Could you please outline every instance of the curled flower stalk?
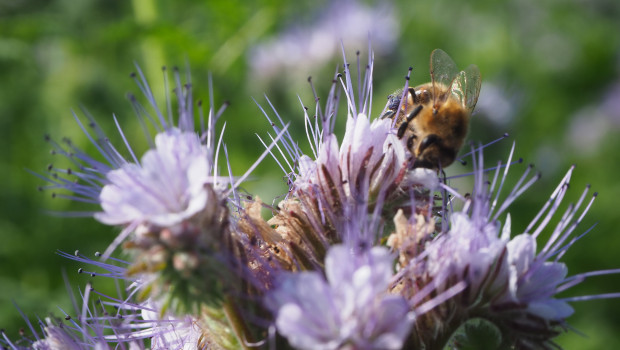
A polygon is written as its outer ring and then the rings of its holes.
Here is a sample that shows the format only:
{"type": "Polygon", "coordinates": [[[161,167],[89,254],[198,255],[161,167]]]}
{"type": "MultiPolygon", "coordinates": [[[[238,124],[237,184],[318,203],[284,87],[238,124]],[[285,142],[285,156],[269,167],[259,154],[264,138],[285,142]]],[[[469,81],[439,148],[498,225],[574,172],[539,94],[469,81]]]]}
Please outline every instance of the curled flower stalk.
{"type": "MultiPolygon", "coordinates": [[[[364,236],[357,231],[351,237],[344,236],[353,218],[377,222],[383,217],[390,217],[395,208],[403,207],[410,212],[409,194],[413,193],[418,202],[417,210],[426,210],[431,204],[431,194],[425,184],[437,185],[438,181],[436,174],[426,169],[410,170],[414,161],[402,141],[398,138],[390,120],[371,120],[369,116],[371,107],[373,55],[369,50],[368,64],[359,78],[361,85],[358,89],[353,82],[354,78],[345,59],[344,73],[336,73],[324,107],[316,103],[313,116],[309,116],[310,109],[302,104],[312,156],[304,154],[298,143],[289,133],[285,133],[279,144],[280,155],[272,153],[288,180],[289,190],[285,198],[274,210],[274,216],[266,222],[250,211],[248,216],[253,224],[240,230],[261,253],[252,254],[272,257],[280,263],[278,267],[288,271],[322,269],[327,250],[332,245],[347,241],[368,247],[376,243],[380,235],[365,229],[368,234],[364,236]],[[341,143],[333,130],[337,115],[342,90],[347,104],[346,129],[341,143]]],[[[280,132],[284,124],[276,109],[271,107],[277,121],[272,121],[271,113],[260,107],[276,132],[280,132]]],[[[358,53],[358,69],[360,65],[360,58],[358,53]]]]}
{"type": "MultiPolygon", "coordinates": [[[[122,229],[99,260],[60,253],[87,266],[90,275],[117,279],[124,288],[118,297],[105,296],[89,286],[82,292],[83,306],[63,320],[45,319],[38,334],[31,325],[32,336],[15,341],[4,337],[0,344],[11,349],[97,349],[118,348],[231,349],[265,347],[284,349],[450,349],[495,347],[524,349],[555,348],[555,336],[569,329],[573,301],[620,297],[618,293],[569,298],[559,295],[591,276],[616,273],[620,270],[601,270],[571,276],[561,257],[585,234],[579,226],[595,199],[587,187],[574,204],[564,205],[572,167],[524,231],[512,233],[511,222],[524,219],[509,214],[511,204],[540,178],[528,166],[513,188],[506,189],[510,169],[520,162],[513,160],[514,144],[507,161],[490,167],[484,163],[483,146],[471,147],[473,189],[464,194],[450,185],[451,178],[441,175],[441,166],[427,170],[418,164],[409,144],[438,147],[437,134],[425,142],[415,139],[415,123],[399,127],[381,116],[398,114],[403,100],[388,100],[389,113],[372,118],[373,54],[369,47],[368,63],[363,67],[358,52],[356,77],[345,56],[342,73],[336,73],[324,105],[316,95],[313,109],[301,103],[309,147],[305,148],[287,131],[287,125],[268,99],[269,109],[257,106],[276,131],[261,158],[241,177],[220,173],[218,156],[228,161],[228,151],[215,127],[225,107],[215,110],[211,101],[206,121],[199,107],[200,124],[195,122],[191,85],[181,83],[178,72],[173,76],[178,108],[175,124],[169,101],[166,114],[160,110],[141,72],[135,79],[151,107],[147,108],[132,99],[138,117],[156,131],[148,150],[138,157],[119,128],[129,156],[112,145],[89,115],[90,131],[75,117],[104,159],[96,160],[68,143],[62,146],[51,141],[57,152],[74,163],[73,169],[49,168],[48,187],[71,199],[99,205],[100,209],[87,213],[103,223],[122,229]],[[238,186],[267,154],[271,154],[284,173],[289,188],[279,204],[269,205],[254,196],[240,196],[238,186]],[[337,121],[346,125],[342,137],[334,131],[337,121]],[[119,246],[125,260],[111,256],[119,246]],[[265,219],[261,211],[267,207],[273,214],[265,219]],[[481,333],[487,345],[477,342],[481,333]]],[[[454,98],[448,86],[470,86],[459,92],[473,110],[479,87],[479,74],[476,69],[458,73],[461,83],[442,82],[441,98],[454,98]],[[471,77],[476,84],[465,84],[471,77]]],[[[432,90],[427,83],[424,91],[409,90],[407,80],[402,97],[409,91],[414,111],[429,108],[432,90]]],[[[417,115],[408,113],[408,123],[417,115]]],[[[436,57],[448,57],[441,50],[436,57]]]]}
{"type": "MultiPolygon", "coordinates": [[[[467,286],[461,293],[420,317],[409,340],[410,346],[436,348],[442,348],[456,329],[477,319],[482,319],[496,328],[501,335],[496,346],[532,349],[557,347],[552,339],[569,328],[566,319],[574,312],[567,300],[556,295],[582,281],[584,276],[567,277],[568,268],[559,260],[577,240],[574,232],[594,201],[596,193],[587,201],[588,187],[574,204],[569,204],[555,227],[549,229],[548,224],[559,211],[560,205],[566,193],[573,168],[565,176],[541,210],[522,233],[511,236],[511,217],[507,212],[511,203],[539,178],[540,174],[530,175],[530,166],[503,201],[499,199],[511,160],[507,162],[503,171],[501,163],[496,167],[491,181],[485,173],[482,151],[476,151],[474,161],[474,189],[471,196],[464,200],[463,209],[449,213],[450,227],[447,231],[433,232],[425,223],[427,219],[403,220],[402,216],[396,220],[397,232],[390,237],[394,248],[399,252],[401,269],[391,289],[414,302],[420,291],[431,284],[438,292],[457,283],[465,282],[467,286]],[[541,232],[551,230],[551,236],[537,252],[537,240],[541,232]]],[[[453,339],[452,346],[459,348],[459,341],[453,339]]],[[[616,269],[599,273],[617,273],[616,269]]],[[[453,189],[449,191],[460,197],[453,189]]]]}
{"type": "MultiPolygon", "coordinates": [[[[50,176],[40,176],[50,183],[45,189],[59,190],[69,199],[98,203],[102,209],[91,214],[101,223],[122,227],[121,232],[102,255],[102,261],[107,259],[119,245],[132,263],[123,270],[124,275],[139,286],[135,294],[139,300],[152,299],[159,303],[162,318],[169,309],[180,315],[188,313],[203,316],[196,319],[205,332],[211,332],[212,338],[231,344],[228,348],[236,348],[240,342],[226,340],[227,336],[220,336],[212,333],[235,334],[242,326],[232,311],[230,296],[224,295],[237,288],[236,262],[232,261],[230,223],[237,219],[229,214],[229,206],[239,207],[238,199],[232,195],[235,189],[254,167],[241,177],[219,175],[218,157],[223,146],[221,137],[217,135],[216,124],[226,106],[216,111],[212,102],[205,121],[200,100],[195,110],[190,82],[182,85],[179,72],[175,70],[174,81],[178,109],[175,119],[168,100],[167,116],[160,110],[143,75],[138,67],[138,75],[132,75],[148,101],[149,107],[142,106],[134,97],[130,98],[141,121],[157,131],[153,141],[147,133],[151,148],[141,157],[137,156],[119,126],[118,130],[127,145],[129,157],[123,157],[121,151],[114,147],[89,114],[89,124],[95,135],[90,134],[75,114],[76,119],[100,152],[105,163],[85,154],[67,141],[65,147],[51,141],[55,148],[55,153],[67,157],[78,170],[50,168],[50,176]],[[200,127],[195,126],[196,111],[198,111],[200,127]]],[[[211,339],[208,344],[216,344],[220,341],[211,339]]]]}
{"type": "Polygon", "coordinates": [[[133,255],[133,263],[126,273],[142,278],[146,293],[166,297],[178,307],[191,308],[200,303],[212,303],[221,298],[222,280],[216,277],[226,266],[222,252],[226,251],[225,243],[228,227],[228,193],[232,180],[231,176],[221,176],[217,164],[218,151],[221,145],[216,136],[216,124],[225,106],[216,112],[212,100],[206,122],[202,110],[202,102],[198,103],[201,127],[196,128],[191,83],[182,84],[179,72],[175,69],[174,82],[178,108],[175,119],[170,106],[165,113],[158,106],[147,82],[138,67],[138,74],[131,75],[149,102],[147,107],[141,105],[134,96],[129,96],[140,121],[157,132],[153,140],[147,135],[151,148],[139,159],[119,126],[118,130],[129,152],[123,152],[113,146],[91,116],[87,114],[91,133],[75,114],[76,120],[100,152],[103,162],[87,155],[67,141],[66,147],[53,143],[56,153],[66,156],[78,170],[50,168],[48,189],[69,191],[71,199],[98,203],[102,209],[92,215],[102,223],[121,227],[122,231],[103,254],[104,261],[120,245],[124,251],[133,255]]]}

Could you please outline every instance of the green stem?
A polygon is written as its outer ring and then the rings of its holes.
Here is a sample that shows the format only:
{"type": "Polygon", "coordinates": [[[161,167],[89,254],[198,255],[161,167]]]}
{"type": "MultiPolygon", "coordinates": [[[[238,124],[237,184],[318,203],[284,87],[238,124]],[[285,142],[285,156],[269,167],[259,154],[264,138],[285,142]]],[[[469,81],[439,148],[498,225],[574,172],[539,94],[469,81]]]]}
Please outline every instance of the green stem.
{"type": "Polygon", "coordinates": [[[230,296],[226,296],[223,305],[223,310],[230,326],[239,342],[244,350],[249,350],[247,344],[252,342],[252,338],[250,332],[242,318],[239,310],[230,296]]]}

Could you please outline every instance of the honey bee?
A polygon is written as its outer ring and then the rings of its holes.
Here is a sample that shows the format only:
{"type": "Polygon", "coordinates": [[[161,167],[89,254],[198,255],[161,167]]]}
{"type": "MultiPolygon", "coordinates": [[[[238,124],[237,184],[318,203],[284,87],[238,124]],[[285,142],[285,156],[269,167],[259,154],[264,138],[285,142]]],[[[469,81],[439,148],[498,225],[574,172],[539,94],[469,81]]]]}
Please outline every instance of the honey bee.
{"type": "Polygon", "coordinates": [[[480,73],[477,66],[471,65],[463,71],[459,71],[451,58],[443,50],[437,49],[432,52],[430,60],[430,68],[431,82],[396,92],[388,96],[388,102],[380,118],[390,118],[394,120],[397,131],[397,136],[401,139],[406,138],[408,148],[415,158],[413,168],[444,169],[454,162],[468,132],[469,119],[478,99],[481,84],[480,73]]]}

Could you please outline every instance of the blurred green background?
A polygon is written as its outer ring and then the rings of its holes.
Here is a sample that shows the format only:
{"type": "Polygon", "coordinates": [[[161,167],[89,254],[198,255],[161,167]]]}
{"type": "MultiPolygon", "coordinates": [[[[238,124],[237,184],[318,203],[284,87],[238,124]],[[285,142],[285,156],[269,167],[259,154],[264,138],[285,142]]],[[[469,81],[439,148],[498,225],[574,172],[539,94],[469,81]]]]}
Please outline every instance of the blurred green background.
{"type": "MultiPolygon", "coordinates": [[[[366,51],[368,32],[372,38],[376,61],[374,116],[382,110],[387,95],[401,86],[408,67],[414,66],[413,83],[428,82],[428,58],[433,48],[442,48],[462,67],[475,62],[483,74],[483,87],[476,114],[472,120],[470,139],[486,143],[509,131],[509,139],[489,148],[485,155],[490,164],[505,158],[513,140],[517,141],[517,155],[543,172],[543,179],[511,207],[514,233],[524,229],[571,164],[578,164],[567,199],[574,202],[588,182],[600,195],[578,233],[597,223],[595,229],[564,256],[571,274],[620,266],[619,206],[613,201],[620,196],[618,174],[620,170],[620,26],[620,4],[617,0],[569,1],[548,0],[474,1],[396,1],[381,4],[368,1],[174,1],[96,1],[92,0],[20,1],[0,0],[0,133],[2,170],[0,176],[0,326],[13,336],[25,324],[12,303],[13,299],[28,316],[42,316],[70,305],[60,271],[67,270],[71,284],[83,286],[88,277],[76,274],[77,265],[54,254],[57,249],[69,252],[79,249],[88,256],[105,249],[117,232],[90,219],[50,216],[46,211],[76,211],[85,207],[36,190],[43,182],[24,169],[44,172],[48,164],[63,166],[63,161],[50,155],[45,133],[57,140],[69,136],[78,146],[94,151],[70,114],[84,105],[118,142],[111,119],[114,112],[139,151],[147,147],[125,94],[138,91],[129,76],[136,62],[142,67],[160,100],[164,101],[160,66],[191,67],[195,97],[208,100],[208,72],[212,73],[217,107],[226,99],[232,103],[223,116],[227,124],[225,137],[234,173],[241,174],[259,155],[263,149],[254,132],[266,137],[269,127],[252,98],[266,107],[265,93],[291,126],[301,145],[306,145],[298,94],[308,106],[313,100],[306,79],[309,74],[323,97],[341,58],[337,38],[342,38],[348,52],[366,51]]],[[[568,321],[587,337],[571,332],[559,338],[558,343],[568,349],[620,348],[620,300],[600,300],[575,303],[576,314],[568,321]]],[[[275,161],[265,160],[245,187],[269,203],[286,189],[275,161]]],[[[568,296],[620,292],[620,276],[595,277],[564,295],[568,296]]],[[[450,173],[463,173],[468,170],[457,164],[451,167],[450,173]]],[[[525,167],[513,170],[515,179],[525,167]]]]}

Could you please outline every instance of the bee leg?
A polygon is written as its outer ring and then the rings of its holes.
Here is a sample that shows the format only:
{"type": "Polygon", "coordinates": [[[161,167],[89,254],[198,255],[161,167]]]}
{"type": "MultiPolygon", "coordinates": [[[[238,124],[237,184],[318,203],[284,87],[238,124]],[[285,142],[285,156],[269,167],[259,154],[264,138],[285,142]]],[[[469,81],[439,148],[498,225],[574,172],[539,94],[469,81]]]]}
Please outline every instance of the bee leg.
{"type": "Polygon", "coordinates": [[[408,125],[408,124],[406,121],[402,123],[401,124],[398,129],[397,134],[397,136],[400,140],[403,137],[408,125]]]}
{"type": "Polygon", "coordinates": [[[405,121],[399,126],[397,133],[397,136],[400,140],[402,138],[407,128],[409,123],[419,114],[423,107],[422,105],[418,105],[407,117],[405,121]]]}
{"type": "Polygon", "coordinates": [[[408,90],[412,98],[412,100],[414,104],[418,104],[419,102],[419,97],[416,93],[415,88],[411,87],[410,86],[408,90]]]}
{"type": "Polygon", "coordinates": [[[419,114],[423,107],[422,105],[419,105],[408,115],[406,120],[407,122],[408,123],[419,114]]]}
{"type": "Polygon", "coordinates": [[[396,114],[396,112],[391,110],[387,110],[387,111],[383,113],[380,117],[380,119],[390,118],[396,114]]]}

